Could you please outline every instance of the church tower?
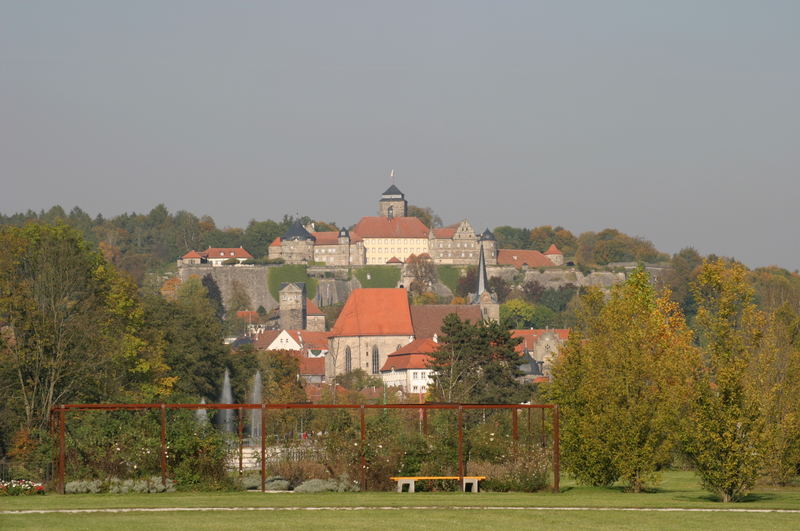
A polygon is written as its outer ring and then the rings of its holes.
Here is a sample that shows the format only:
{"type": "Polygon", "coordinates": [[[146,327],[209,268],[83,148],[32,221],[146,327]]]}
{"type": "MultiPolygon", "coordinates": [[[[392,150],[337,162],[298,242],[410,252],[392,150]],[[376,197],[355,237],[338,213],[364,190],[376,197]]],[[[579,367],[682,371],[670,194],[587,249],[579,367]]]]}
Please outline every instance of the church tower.
{"type": "Polygon", "coordinates": [[[391,219],[397,217],[407,217],[407,202],[404,198],[404,194],[393,184],[383,193],[379,203],[379,215],[391,219]]]}

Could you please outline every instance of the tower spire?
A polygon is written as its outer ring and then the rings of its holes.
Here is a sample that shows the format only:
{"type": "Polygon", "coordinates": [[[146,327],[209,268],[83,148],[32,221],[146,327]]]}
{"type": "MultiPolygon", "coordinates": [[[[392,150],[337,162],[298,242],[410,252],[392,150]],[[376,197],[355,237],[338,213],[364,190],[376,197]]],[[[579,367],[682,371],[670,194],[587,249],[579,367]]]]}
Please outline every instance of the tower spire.
{"type": "Polygon", "coordinates": [[[479,262],[478,267],[478,283],[476,295],[478,298],[483,292],[488,291],[488,278],[486,268],[483,246],[480,246],[479,262]]]}

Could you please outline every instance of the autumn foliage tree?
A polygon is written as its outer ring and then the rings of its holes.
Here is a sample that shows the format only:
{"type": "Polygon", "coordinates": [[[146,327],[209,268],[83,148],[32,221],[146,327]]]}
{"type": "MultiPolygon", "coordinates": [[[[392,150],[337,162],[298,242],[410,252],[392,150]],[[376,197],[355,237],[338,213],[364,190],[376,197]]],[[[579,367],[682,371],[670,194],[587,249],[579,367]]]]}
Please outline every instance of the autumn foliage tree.
{"type": "Polygon", "coordinates": [[[658,471],[671,460],[671,452],[677,442],[675,426],[689,408],[691,373],[697,362],[697,353],[692,344],[692,336],[677,305],[664,295],[656,293],[646,272],[640,267],[625,282],[614,287],[607,302],[598,290],[592,290],[583,296],[578,326],[552,367],[552,382],[545,390],[547,398],[560,406],[562,413],[562,454],[565,468],[581,482],[593,485],[609,485],[618,480],[624,481],[632,491],[640,491],[659,480],[658,471]]]}
{"type": "Polygon", "coordinates": [[[764,463],[765,437],[765,422],[755,393],[762,392],[747,376],[759,368],[753,367],[756,352],[760,349],[765,322],[763,314],[758,311],[753,301],[753,290],[747,283],[747,269],[740,264],[727,262],[721,259],[704,263],[693,286],[693,293],[697,306],[696,326],[703,354],[703,370],[698,372],[695,384],[696,405],[688,416],[684,438],[684,449],[694,465],[704,487],[719,496],[723,502],[737,501],[747,494],[755,484],[764,463]]]}

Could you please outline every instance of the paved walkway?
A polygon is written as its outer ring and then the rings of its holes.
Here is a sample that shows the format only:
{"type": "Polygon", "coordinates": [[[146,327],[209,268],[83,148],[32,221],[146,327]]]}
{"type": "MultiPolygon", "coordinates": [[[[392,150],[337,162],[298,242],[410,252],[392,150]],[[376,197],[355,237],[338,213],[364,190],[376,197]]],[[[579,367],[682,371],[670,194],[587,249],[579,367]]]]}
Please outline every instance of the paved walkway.
{"type": "Polygon", "coordinates": [[[494,506],[349,506],[345,507],[177,507],[155,508],[110,508],[88,509],[54,509],[6,510],[0,511],[0,515],[52,514],[101,513],[138,513],[161,512],[256,511],[368,511],[373,510],[382,511],[417,510],[461,510],[532,511],[622,511],[645,512],[683,512],[732,513],[785,513],[800,514],[800,509],[758,509],[734,508],[653,508],[597,507],[494,506]]]}

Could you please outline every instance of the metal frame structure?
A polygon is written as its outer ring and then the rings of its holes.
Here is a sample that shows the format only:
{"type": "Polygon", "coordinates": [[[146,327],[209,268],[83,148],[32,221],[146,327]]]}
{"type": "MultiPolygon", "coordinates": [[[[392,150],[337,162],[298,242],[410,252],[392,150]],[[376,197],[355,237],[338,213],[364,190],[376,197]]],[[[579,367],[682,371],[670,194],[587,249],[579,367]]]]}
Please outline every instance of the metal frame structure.
{"type": "Polygon", "coordinates": [[[239,471],[242,471],[243,439],[243,410],[261,410],[261,446],[260,450],[261,476],[261,491],[265,492],[266,480],[266,424],[268,410],[291,410],[336,409],[359,410],[361,451],[360,484],[362,490],[366,490],[366,457],[364,453],[366,438],[365,414],[367,409],[402,409],[419,410],[422,417],[423,433],[428,434],[428,410],[456,410],[458,435],[458,475],[463,489],[464,466],[463,445],[463,410],[503,409],[512,411],[512,440],[519,440],[519,410],[527,410],[527,424],[530,432],[532,424],[531,411],[538,408],[541,412],[541,429],[542,447],[545,443],[545,410],[552,410],[553,446],[553,492],[560,492],[560,443],[558,406],[553,404],[464,404],[442,403],[404,404],[351,404],[347,405],[295,403],[271,404],[178,404],[151,403],[147,404],[68,404],[57,406],[51,410],[51,425],[58,438],[56,465],[56,479],[58,492],[64,494],[66,466],[65,431],[67,411],[109,411],[160,410],[160,464],[162,481],[165,485],[168,478],[166,433],[167,409],[210,410],[238,410],[239,471]]]}

